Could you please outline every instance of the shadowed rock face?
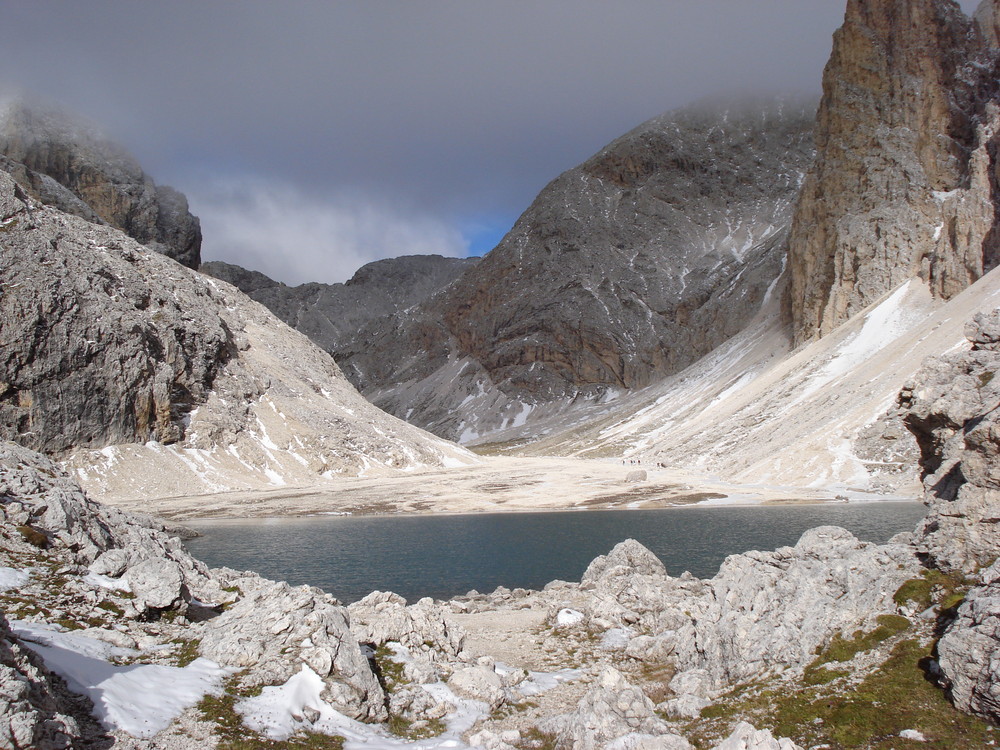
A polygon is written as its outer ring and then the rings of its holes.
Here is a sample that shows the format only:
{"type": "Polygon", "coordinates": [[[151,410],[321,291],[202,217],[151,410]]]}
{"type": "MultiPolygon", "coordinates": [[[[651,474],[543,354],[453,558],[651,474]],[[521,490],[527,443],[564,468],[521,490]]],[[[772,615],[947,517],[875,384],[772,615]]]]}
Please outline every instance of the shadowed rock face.
{"type": "Polygon", "coordinates": [[[216,261],[203,263],[199,271],[231,283],[249,296],[267,307],[284,322],[308,336],[312,341],[336,357],[344,351],[355,351],[366,343],[359,338],[359,333],[374,322],[392,315],[418,304],[440,290],[478,262],[478,258],[459,259],[432,255],[419,255],[375,261],[360,268],[348,282],[335,284],[309,283],[290,287],[259,272],[245,269],[237,265],[216,261]]]}
{"type": "Polygon", "coordinates": [[[182,437],[187,413],[205,399],[220,368],[236,350],[230,333],[204,289],[190,284],[172,284],[151,274],[141,248],[121,246],[122,234],[95,226],[103,235],[90,237],[81,229],[92,225],[67,223],[63,214],[33,210],[26,195],[7,174],[0,172],[0,241],[4,250],[0,271],[0,327],[5,355],[0,366],[0,435],[34,449],[57,453],[74,447],[154,440],[170,443],[182,437]]]}
{"type": "Polygon", "coordinates": [[[817,160],[804,185],[793,223],[789,247],[790,305],[797,343],[825,334],[909,278],[917,275],[929,282],[935,295],[946,299],[957,294],[1000,261],[1000,238],[996,213],[998,124],[995,31],[995,0],[986,0],[974,23],[950,0],[850,0],[843,25],[835,34],[832,55],[826,68],[816,130],[817,160]]]}
{"type": "Polygon", "coordinates": [[[769,102],[698,106],[651,119],[548,185],[498,246],[478,264],[417,308],[374,323],[357,338],[360,346],[337,357],[342,367],[376,404],[444,436],[457,436],[461,432],[457,410],[467,395],[499,390],[488,409],[504,403],[537,403],[553,399],[599,396],[610,389],[639,387],[686,366],[741,329],[756,310],[782,267],[783,234],[803,175],[812,157],[813,102],[769,102]],[[455,404],[442,396],[446,387],[459,396],[455,404]],[[398,384],[410,384],[404,398],[395,389],[398,384]],[[455,362],[468,362],[457,377],[455,362]]]}
{"type": "Polygon", "coordinates": [[[172,188],[157,185],[124,149],[102,137],[94,127],[49,108],[13,101],[0,106],[0,153],[7,158],[0,160],[0,168],[12,174],[22,187],[38,200],[91,221],[110,224],[142,243],[192,268],[197,268],[200,262],[201,232],[199,220],[189,213],[186,197],[172,188]]]}

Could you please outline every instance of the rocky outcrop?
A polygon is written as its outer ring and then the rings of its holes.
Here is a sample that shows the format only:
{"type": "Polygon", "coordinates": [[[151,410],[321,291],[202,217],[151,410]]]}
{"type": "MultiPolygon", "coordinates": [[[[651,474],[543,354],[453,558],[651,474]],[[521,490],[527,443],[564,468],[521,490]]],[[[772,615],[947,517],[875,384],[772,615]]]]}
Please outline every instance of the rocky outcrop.
{"type": "Polygon", "coordinates": [[[188,555],[179,540],[161,523],[149,518],[126,513],[91,501],[72,478],[49,459],[14,443],[0,443],[0,519],[13,526],[33,530],[39,545],[69,550],[74,564],[86,567],[91,573],[121,579],[123,588],[132,591],[134,598],[129,608],[138,615],[147,616],[159,610],[170,609],[185,613],[193,597],[206,601],[225,599],[218,584],[210,575],[206,566],[188,555]]]}
{"type": "Polygon", "coordinates": [[[802,750],[799,746],[787,738],[775,738],[769,730],[758,730],[748,722],[740,722],[729,737],[712,750],[802,750]]]}
{"type": "MultiPolygon", "coordinates": [[[[76,616],[88,622],[118,611],[120,628],[108,634],[95,627],[87,634],[120,646],[163,645],[140,632],[130,634],[127,624],[155,620],[165,642],[195,641],[200,655],[240,670],[240,679],[245,688],[283,683],[307,665],[323,682],[323,698],[347,715],[374,721],[385,719],[385,697],[350,628],[349,614],[332,596],[306,586],[292,587],[247,573],[223,570],[213,572],[187,554],[177,539],[155,520],[117,511],[89,500],[74,480],[47,458],[9,442],[0,444],[0,563],[24,568],[24,560],[43,556],[47,565],[60,570],[66,601],[75,603],[76,616]]],[[[5,665],[3,630],[6,623],[0,622],[0,673],[5,665]]],[[[61,731],[55,717],[46,731],[61,731]]],[[[11,701],[24,699],[30,684],[11,701]]]]}
{"type": "Polygon", "coordinates": [[[391,592],[374,591],[348,607],[352,620],[352,627],[358,641],[376,647],[395,642],[410,650],[411,654],[421,654],[433,660],[437,651],[453,658],[461,652],[465,635],[461,630],[450,627],[444,617],[444,609],[428,598],[422,599],[413,605],[407,606],[406,600],[391,592]]]}
{"type": "Polygon", "coordinates": [[[656,117],[615,141],[587,161],[550,182],[499,245],[478,264],[418,308],[372,324],[358,339],[359,347],[342,353],[338,360],[373,403],[443,436],[468,439],[524,420],[549,401],[596,400],[618,390],[639,387],[686,366],[740,330],[760,305],[782,268],[782,238],[802,176],[811,159],[812,102],[772,102],[731,105],[702,105],[656,117]]]}
{"type": "Polygon", "coordinates": [[[671,732],[665,722],[656,715],[654,704],[637,688],[629,684],[620,672],[612,668],[605,668],[573,713],[552,719],[542,725],[542,729],[556,735],[556,747],[568,750],[595,750],[608,747],[655,747],[661,750],[690,750],[691,746],[684,738],[671,732]],[[641,738],[657,741],[655,745],[638,744],[641,738]]]}
{"type": "Polygon", "coordinates": [[[718,688],[756,678],[789,667],[803,666],[815,658],[816,650],[837,634],[873,629],[877,614],[896,612],[893,596],[902,584],[919,573],[920,566],[912,548],[902,544],[876,545],[860,541],[847,531],[837,527],[821,527],[805,532],[795,547],[730,556],[710,583],[710,595],[690,603],[691,620],[675,633],[676,657],[680,670],[703,669],[711,678],[710,688],[718,688]]]}
{"type": "MultiPolygon", "coordinates": [[[[420,255],[378,260],[361,267],[350,280],[342,284],[310,283],[291,287],[273,280],[261,273],[218,261],[202,263],[200,272],[231,283],[250,297],[264,305],[285,323],[308,336],[312,341],[335,357],[364,348],[368,344],[366,331],[380,321],[419,304],[448,285],[478,262],[478,258],[459,259],[432,255],[420,255]]],[[[357,387],[363,380],[353,368],[347,368],[344,373],[357,387]]]]}
{"type": "Polygon", "coordinates": [[[351,631],[347,610],[330,595],[309,586],[290,587],[287,583],[269,581],[252,575],[228,578],[227,585],[237,587],[241,593],[239,601],[229,606],[223,614],[208,621],[201,628],[200,653],[221,664],[242,669],[242,683],[252,686],[283,684],[305,664],[324,680],[323,698],[345,713],[360,720],[377,721],[385,719],[385,695],[351,631]]]}
{"type": "Polygon", "coordinates": [[[790,307],[797,342],[825,334],[914,275],[927,281],[936,295],[949,299],[1000,262],[1000,236],[997,215],[997,133],[1000,122],[996,81],[997,49],[989,33],[995,13],[994,0],[985,0],[978,24],[967,18],[952,0],[849,0],[843,26],[835,34],[832,54],[826,68],[816,130],[817,159],[805,182],[796,208],[789,241],[790,307]]]}
{"type": "Polygon", "coordinates": [[[987,314],[981,312],[965,327],[970,350],[928,360],[902,392],[899,402],[906,411],[905,422],[920,446],[924,501],[930,510],[918,530],[918,546],[934,566],[971,573],[994,562],[1000,552],[1000,439],[1000,414],[1000,321],[1000,309],[987,314]]]}
{"type": "Polygon", "coordinates": [[[363,400],[346,381],[330,357],[233,288],[182,267],[140,245],[111,227],[98,226],[35,202],[7,174],[0,172],[0,283],[6,292],[0,300],[0,332],[6,356],[0,367],[0,437],[43,451],[63,454],[89,485],[120,496],[169,496],[284,483],[317,483],[328,472],[356,472],[369,465],[394,466],[438,464],[448,456],[461,460],[464,452],[387,416],[363,400]]]}
{"type": "Polygon", "coordinates": [[[1000,564],[994,564],[981,574],[982,584],[972,588],[959,608],[956,619],[938,643],[939,663],[946,678],[951,698],[959,708],[985,717],[995,723],[1000,722],[1000,664],[995,656],[1000,650],[1000,564]]]}
{"type": "Polygon", "coordinates": [[[39,657],[14,638],[6,618],[0,612],[0,747],[16,750],[62,750],[77,746],[74,742],[82,738],[77,721],[67,714],[62,688],[57,685],[39,657]]]}
{"type": "Polygon", "coordinates": [[[101,135],[94,126],[49,107],[19,99],[0,104],[0,153],[6,157],[0,163],[0,169],[7,171],[35,198],[66,212],[116,227],[135,239],[191,268],[197,268],[200,262],[201,231],[198,219],[189,213],[186,197],[171,187],[156,185],[130,154],[101,135]]]}

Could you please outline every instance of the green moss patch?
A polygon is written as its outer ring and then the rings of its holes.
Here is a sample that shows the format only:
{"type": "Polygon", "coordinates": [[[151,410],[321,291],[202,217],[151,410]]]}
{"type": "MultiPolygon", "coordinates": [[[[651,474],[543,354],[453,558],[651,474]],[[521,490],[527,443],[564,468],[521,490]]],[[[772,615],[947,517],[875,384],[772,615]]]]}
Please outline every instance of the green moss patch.
{"type": "Polygon", "coordinates": [[[403,663],[395,661],[395,655],[387,646],[381,645],[375,651],[376,675],[382,684],[383,689],[387,692],[392,692],[399,686],[409,684],[409,680],[404,675],[403,663]]]}
{"type": "Polygon", "coordinates": [[[178,645],[174,652],[176,666],[181,667],[186,667],[199,657],[200,639],[194,639],[190,640],[182,639],[176,639],[171,642],[178,645]]]}
{"type": "Polygon", "coordinates": [[[994,736],[985,722],[956,710],[941,691],[925,678],[923,666],[931,656],[931,647],[914,640],[903,640],[895,646],[885,663],[857,687],[831,686],[797,687],[775,681],[768,685],[741,686],[702,712],[702,717],[688,726],[687,733],[697,748],[710,748],[728,733],[737,721],[746,720],[761,728],[767,727],[777,736],[789,737],[802,747],[825,746],[832,750],[947,750],[989,746],[994,736]],[[914,729],[925,735],[926,743],[900,739],[899,734],[903,729],[914,729]]]}
{"type": "Polygon", "coordinates": [[[921,577],[906,581],[896,592],[893,598],[896,604],[900,606],[912,605],[919,610],[924,610],[937,603],[939,612],[944,612],[960,603],[972,582],[958,574],[948,574],[938,570],[930,569],[923,572],[921,577]]]}
{"type": "Polygon", "coordinates": [[[856,631],[851,639],[845,639],[839,635],[835,636],[829,645],[806,670],[814,669],[825,663],[850,661],[859,653],[869,651],[879,644],[890,638],[903,632],[909,628],[911,623],[907,618],[897,615],[886,614],[878,616],[876,628],[870,632],[856,631]]]}

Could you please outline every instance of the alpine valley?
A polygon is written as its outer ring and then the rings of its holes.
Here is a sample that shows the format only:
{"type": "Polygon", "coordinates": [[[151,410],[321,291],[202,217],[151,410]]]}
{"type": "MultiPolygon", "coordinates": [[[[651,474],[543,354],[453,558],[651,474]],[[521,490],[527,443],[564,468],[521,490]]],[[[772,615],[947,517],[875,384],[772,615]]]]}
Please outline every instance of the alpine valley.
{"type": "Polygon", "coordinates": [[[809,749],[995,747],[1000,716],[1000,51],[1000,0],[984,0],[971,18],[952,0],[849,0],[823,79],[822,99],[705,100],[644,122],[548,184],[494,249],[480,260],[408,255],[364,265],[347,283],[287,286],[256,271],[201,258],[202,229],[181,192],[157,183],[97,126],[24,97],[0,103],[0,748],[381,748],[521,750],[788,750],[809,749]],[[665,508],[716,498],[733,503],[919,499],[928,511],[916,528],[875,545],[832,525],[811,529],[793,546],[729,556],[710,580],[671,570],[639,542],[625,539],[589,564],[580,581],[413,602],[380,590],[346,606],[324,591],[203,564],[184,549],[185,519],[322,514],[433,513],[554,509],[665,508]]]}

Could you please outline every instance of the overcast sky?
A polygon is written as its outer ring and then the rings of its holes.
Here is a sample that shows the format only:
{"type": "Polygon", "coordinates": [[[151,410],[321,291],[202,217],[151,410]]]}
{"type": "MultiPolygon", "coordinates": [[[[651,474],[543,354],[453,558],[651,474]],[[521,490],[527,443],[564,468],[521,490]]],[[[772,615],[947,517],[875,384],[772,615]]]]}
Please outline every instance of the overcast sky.
{"type": "Polygon", "coordinates": [[[175,0],[169,2],[1,0],[0,44],[5,53],[0,82],[58,102],[90,117],[132,152],[157,182],[182,189],[204,224],[203,258],[235,261],[289,283],[344,280],[369,260],[409,253],[480,254],[492,247],[548,181],[648,118],[703,98],[747,93],[816,93],[845,4],[842,0],[501,0],[437,0],[310,2],[175,0]]]}

